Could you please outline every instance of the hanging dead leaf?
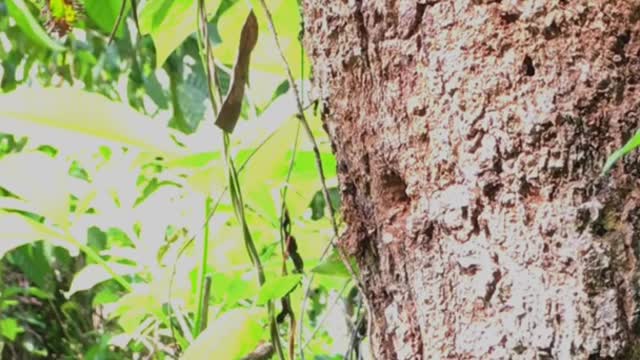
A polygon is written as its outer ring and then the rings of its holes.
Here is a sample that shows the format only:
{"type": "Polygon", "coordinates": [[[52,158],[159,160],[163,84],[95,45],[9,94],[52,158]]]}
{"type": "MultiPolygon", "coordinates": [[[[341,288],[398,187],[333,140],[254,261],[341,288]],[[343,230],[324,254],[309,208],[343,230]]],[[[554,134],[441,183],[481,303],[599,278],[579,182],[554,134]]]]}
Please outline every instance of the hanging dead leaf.
{"type": "Polygon", "coordinates": [[[253,11],[251,11],[248,16],[241,32],[238,53],[234,67],[231,85],[218,115],[215,124],[227,133],[232,133],[238,120],[241,110],[245,87],[248,79],[251,51],[252,52],[257,42],[258,34],[258,25],[257,20],[253,11]]]}

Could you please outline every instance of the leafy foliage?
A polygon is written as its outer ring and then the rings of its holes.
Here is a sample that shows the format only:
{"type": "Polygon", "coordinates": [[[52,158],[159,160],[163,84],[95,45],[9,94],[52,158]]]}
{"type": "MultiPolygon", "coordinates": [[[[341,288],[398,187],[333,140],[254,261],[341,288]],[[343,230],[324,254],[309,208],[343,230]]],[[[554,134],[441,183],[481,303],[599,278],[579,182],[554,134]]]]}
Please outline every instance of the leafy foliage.
{"type": "MultiPolygon", "coordinates": [[[[233,135],[226,138],[214,124],[219,99],[231,89],[241,29],[250,9],[247,2],[235,0],[146,1],[139,4],[140,34],[132,19],[125,19],[116,29],[114,43],[107,44],[122,5],[120,0],[48,1],[0,0],[0,228],[0,307],[0,346],[3,358],[85,358],[124,359],[137,358],[236,359],[252,353],[266,343],[287,342],[309,358],[342,357],[350,339],[331,338],[332,329],[323,321],[329,313],[355,325],[362,312],[339,313],[328,299],[335,296],[356,310],[358,299],[342,294],[347,273],[335,254],[323,259],[333,234],[321,191],[322,179],[332,186],[331,205],[338,210],[335,163],[326,139],[319,143],[326,179],[318,178],[312,144],[299,138],[296,101],[262,11],[256,11],[259,36],[253,53],[233,135]],[[206,37],[199,37],[199,11],[204,10],[206,37]],[[290,306],[290,322],[275,318],[290,306]],[[255,263],[261,263],[263,274],[256,273],[255,263]],[[211,277],[211,288],[206,290],[205,277],[211,277]],[[283,222],[283,208],[288,210],[286,227],[283,222]],[[307,273],[294,273],[294,268],[309,269],[307,273]],[[295,251],[286,242],[295,237],[295,251]],[[248,257],[247,248],[253,246],[255,251],[248,257]],[[209,41],[212,57],[205,53],[209,41]]],[[[282,46],[299,85],[304,85],[310,73],[299,39],[301,28],[298,4],[295,0],[278,0],[269,4],[282,46]]],[[[314,110],[306,110],[315,136],[324,136],[314,110]]],[[[299,357],[281,349],[276,352],[280,358],[299,357]]],[[[127,0],[125,14],[133,14],[127,0]]],[[[312,103],[303,92],[306,108],[312,103]]]]}

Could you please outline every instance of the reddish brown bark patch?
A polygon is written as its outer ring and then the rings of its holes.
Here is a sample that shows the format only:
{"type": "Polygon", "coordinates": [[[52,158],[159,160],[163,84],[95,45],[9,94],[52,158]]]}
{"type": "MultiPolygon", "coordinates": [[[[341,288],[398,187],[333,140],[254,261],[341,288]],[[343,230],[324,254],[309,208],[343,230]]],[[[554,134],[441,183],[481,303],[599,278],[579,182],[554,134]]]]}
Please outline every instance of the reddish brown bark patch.
{"type": "Polygon", "coordinates": [[[377,351],[382,359],[452,358],[457,359],[537,358],[578,359],[618,356],[636,336],[638,229],[638,155],[629,156],[608,179],[599,177],[605,158],[638,129],[640,104],[640,4],[624,0],[574,1],[347,1],[305,2],[306,47],[313,60],[316,85],[324,101],[324,122],[336,149],[347,230],[341,241],[345,250],[357,256],[375,312],[377,351]]]}

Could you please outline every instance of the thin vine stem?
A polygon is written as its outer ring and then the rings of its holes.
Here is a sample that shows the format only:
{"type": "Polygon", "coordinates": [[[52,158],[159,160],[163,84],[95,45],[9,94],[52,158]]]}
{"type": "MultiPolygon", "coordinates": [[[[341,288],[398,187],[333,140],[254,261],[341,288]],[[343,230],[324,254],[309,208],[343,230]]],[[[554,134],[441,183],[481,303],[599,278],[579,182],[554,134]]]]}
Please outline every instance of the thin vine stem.
{"type": "MultiPolygon", "coordinates": [[[[242,228],[244,241],[247,252],[257,273],[260,286],[263,286],[266,280],[264,270],[257,250],[247,223],[244,211],[244,204],[238,175],[230,149],[230,138],[228,133],[223,131],[223,137],[224,151],[229,183],[228,187],[236,217],[242,228]]],[[[211,49],[211,45],[208,36],[206,12],[204,0],[198,0],[199,17],[201,24],[199,31],[202,41],[206,42],[206,62],[203,62],[207,78],[210,101],[217,117],[214,86],[218,82],[214,80],[215,66],[211,49]]],[[[275,311],[272,301],[269,301],[267,305],[271,332],[272,342],[276,349],[281,360],[285,360],[280,341],[278,328],[275,318],[275,311]]],[[[216,85],[220,98],[222,98],[219,86],[216,85]]],[[[202,53],[202,42],[200,48],[202,53]]]]}
{"type": "MultiPolygon", "coordinates": [[[[333,209],[325,177],[318,145],[306,118],[300,94],[289,64],[282,49],[272,15],[265,1],[266,0],[259,0],[267,19],[268,25],[274,39],[276,46],[289,80],[290,85],[294,93],[299,114],[298,117],[308,138],[312,145],[316,166],[322,185],[322,189],[326,204],[327,204],[331,222],[335,236],[339,238],[339,233],[334,209],[333,209]]],[[[357,287],[363,299],[368,315],[368,329],[369,343],[371,346],[371,355],[375,360],[375,355],[373,351],[373,340],[372,336],[373,318],[373,309],[366,295],[362,282],[353,267],[344,251],[336,244],[332,241],[332,245],[337,251],[341,259],[350,275],[355,281],[357,287]]]]}

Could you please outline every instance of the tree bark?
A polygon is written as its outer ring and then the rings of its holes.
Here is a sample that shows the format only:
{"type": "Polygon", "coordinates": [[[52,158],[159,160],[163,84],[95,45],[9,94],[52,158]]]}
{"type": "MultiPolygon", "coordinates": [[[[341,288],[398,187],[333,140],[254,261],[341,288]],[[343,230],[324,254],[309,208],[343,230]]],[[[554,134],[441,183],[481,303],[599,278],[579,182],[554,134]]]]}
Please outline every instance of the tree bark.
{"type": "Polygon", "coordinates": [[[640,298],[637,260],[640,249],[640,157],[631,154],[607,176],[600,175],[607,156],[631,137],[640,124],[640,2],[628,0],[549,1],[537,0],[494,1],[490,0],[308,0],[304,3],[305,45],[314,65],[314,82],[323,102],[323,121],[337,155],[344,217],[348,227],[339,244],[358,259],[368,300],[373,304],[373,345],[378,359],[566,359],[633,358],[640,329],[637,319],[640,298]]]}

